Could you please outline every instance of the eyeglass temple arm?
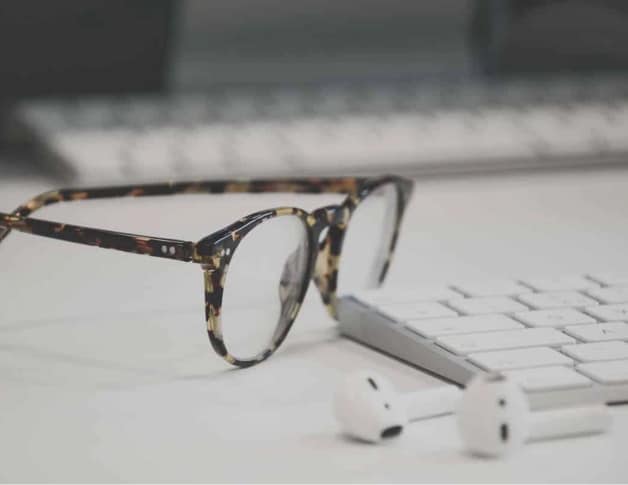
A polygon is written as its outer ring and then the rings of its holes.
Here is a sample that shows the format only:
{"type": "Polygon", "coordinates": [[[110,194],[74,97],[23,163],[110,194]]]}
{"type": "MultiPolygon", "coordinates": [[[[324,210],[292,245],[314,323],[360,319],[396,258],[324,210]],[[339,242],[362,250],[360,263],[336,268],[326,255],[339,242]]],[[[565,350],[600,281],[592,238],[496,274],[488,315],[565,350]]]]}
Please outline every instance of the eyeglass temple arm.
{"type": "MultiPolygon", "coordinates": [[[[54,190],[40,194],[19,207],[11,214],[22,219],[44,207],[55,203],[95,199],[131,197],[158,196],[182,194],[256,193],[273,192],[304,193],[355,193],[364,179],[349,177],[339,178],[295,178],[268,180],[235,180],[166,183],[88,188],[54,190]]],[[[12,228],[8,224],[4,225],[0,224],[0,242],[7,237],[12,228]]]]}
{"type": "Polygon", "coordinates": [[[133,253],[140,254],[188,262],[197,260],[194,243],[186,241],[152,237],[110,231],[23,217],[13,214],[0,213],[0,241],[11,229],[26,233],[64,241],[133,253]]]}
{"type": "Polygon", "coordinates": [[[35,197],[15,210],[13,214],[25,217],[43,207],[54,203],[94,199],[132,197],[157,196],[184,194],[254,193],[275,192],[300,193],[333,193],[346,194],[355,193],[363,179],[357,178],[302,178],[294,179],[235,181],[219,181],[183,182],[105,187],[82,189],[65,189],[47,192],[35,197]]]}

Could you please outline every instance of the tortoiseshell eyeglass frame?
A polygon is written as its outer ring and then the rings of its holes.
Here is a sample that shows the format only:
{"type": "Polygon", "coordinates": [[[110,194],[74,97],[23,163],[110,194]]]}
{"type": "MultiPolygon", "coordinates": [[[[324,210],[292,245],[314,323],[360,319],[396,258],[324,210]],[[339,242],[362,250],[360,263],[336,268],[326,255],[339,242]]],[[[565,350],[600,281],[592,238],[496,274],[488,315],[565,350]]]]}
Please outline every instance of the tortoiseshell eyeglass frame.
{"type": "Polygon", "coordinates": [[[313,279],[331,316],[336,318],[336,292],[341,251],[346,230],[352,215],[359,203],[375,190],[390,183],[396,188],[397,200],[393,234],[379,277],[380,285],[385,278],[398,238],[402,218],[413,189],[413,181],[391,175],[374,178],[306,178],[273,180],[184,182],[126,186],[57,190],[44,193],[32,199],[9,214],[0,212],[0,243],[14,230],[54,239],[187,262],[200,264],[204,273],[207,329],[211,344],[215,351],[231,364],[241,367],[251,366],[268,358],[282,343],[294,322],[309,286],[309,280],[313,279]],[[292,215],[300,218],[306,229],[310,252],[299,293],[291,298],[291,308],[284,309],[270,346],[252,359],[240,360],[231,355],[225,345],[222,335],[221,312],[223,289],[229,263],[242,239],[256,226],[271,218],[292,215]],[[335,193],[348,195],[341,204],[322,207],[309,213],[296,207],[283,207],[255,212],[196,242],[131,234],[60,223],[29,217],[32,213],[48,205],[61,202],[126,197],[160,196],[182,194],[260,193],[266,192],[315,193],[335,193]],[[327,234],[319,241],[325,229],[327,234]]]}

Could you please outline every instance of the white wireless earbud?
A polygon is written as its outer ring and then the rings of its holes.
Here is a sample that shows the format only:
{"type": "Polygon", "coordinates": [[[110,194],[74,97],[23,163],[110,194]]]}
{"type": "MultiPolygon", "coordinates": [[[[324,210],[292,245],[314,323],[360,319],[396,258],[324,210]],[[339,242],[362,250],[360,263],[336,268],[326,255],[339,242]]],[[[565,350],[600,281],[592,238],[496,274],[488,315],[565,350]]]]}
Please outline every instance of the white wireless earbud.
{"type": "Polygon", "coordinates": [[[449,386],[403,394],[398,394],[384,377],[369,371],[358,371],[347,376],[336,393],[334,405],[336,416],[345,433],[355,438],[370,442],[376,442],[399,435],[409,421],[436,416],[453,412],[462,392],[455,386],[449,386]]]}
{"type": "Polygon", "coordinates": [[[464,443],[472,453],[484,456],[501,456],[512,452],[523,445],[525,441],[538,440],[604,432],[610,427],[611,421],[610,413],[605,405],[596,405],[574,408],[568,408],[531,412],[527,398],[520,387],[503,376],[491,374],[476,377],[470,382],[460,401],[458,411],[458,426],[464,443]]]}
{"type": "Polygon", "coordinates": [[[526,438],[528,426],[529,410],[528,400],[519,386],[503,377],[496,375],[475,377],[468,385],[462,397],[457,411],[458,425],[462,440],[470,451],[475,454],[487,456],[498,456],[512,452],[523,444],[526,438]]]}

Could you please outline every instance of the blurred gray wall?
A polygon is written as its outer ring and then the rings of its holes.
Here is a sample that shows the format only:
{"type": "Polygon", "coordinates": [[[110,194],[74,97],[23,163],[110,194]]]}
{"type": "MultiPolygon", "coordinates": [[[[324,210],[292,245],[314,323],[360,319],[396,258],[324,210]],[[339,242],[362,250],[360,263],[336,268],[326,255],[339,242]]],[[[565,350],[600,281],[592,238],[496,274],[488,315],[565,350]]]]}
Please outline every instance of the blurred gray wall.
{"type": "Polygon", "coordinates": [[[292,3],[281,0],[225,0],[217,1],[187,0],[181,6],[175,56],[174,85],[181,87],[201,86],[209,82],[221,83],[312,82],[341,79],[427,75],[449,72],[453,74],[466,73],[469,69],[467,42],[471,0],[406,1],[400,0],[300,0],[292,3]]]}

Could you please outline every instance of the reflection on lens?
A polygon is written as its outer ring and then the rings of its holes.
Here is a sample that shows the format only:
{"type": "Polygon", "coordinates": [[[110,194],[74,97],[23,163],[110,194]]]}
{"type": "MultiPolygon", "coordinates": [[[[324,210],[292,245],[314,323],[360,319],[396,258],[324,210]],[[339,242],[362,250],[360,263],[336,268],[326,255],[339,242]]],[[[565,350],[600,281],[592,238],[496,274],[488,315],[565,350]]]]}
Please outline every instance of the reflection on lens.
{"type": "Polygon", "coordinates": [[[359,290],[377,287],[382,270],[389,253],[396,221],[398,195],[394,184],[385,184],[375,190],[370,194],[357,206],[350,219],[342,248],[338,278],[338,295],[349,294],[359,290]]]}
{"type": "Polygon", "coordinates": [[[252,360],[269,348],[282,317],[288,320],[294,311],[303,286],[307,267],[309,253],[307,231],[303,221],[295,215],[273,217],[259,225],[244,237],[235,251],[227,271],[221,313],[222,332],[225,345],[231,355],[240,360],[252,360]]]}

